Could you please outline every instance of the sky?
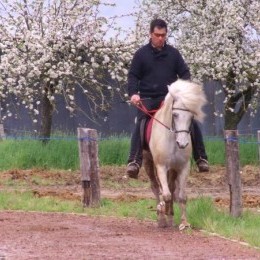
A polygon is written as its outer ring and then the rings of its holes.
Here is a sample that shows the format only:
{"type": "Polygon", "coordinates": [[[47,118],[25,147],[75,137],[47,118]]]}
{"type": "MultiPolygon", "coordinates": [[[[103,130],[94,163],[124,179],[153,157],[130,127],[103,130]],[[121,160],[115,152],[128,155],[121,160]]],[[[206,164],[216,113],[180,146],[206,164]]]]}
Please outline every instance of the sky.
{"type": "MultiPolygon", "coordinates": [[[[136,4],[136,0],[106,0],[103,2],[110,3],[114,3],[117,5],[114,7],[102,7],[101,12],[101,14],[105,16],[105,17],[109,17],[117,15],[126,15],[134,11],[134,5],[136,4]]],[[[130,17],[123,17],[118,20],[119,25],[120,25],[126,28],[133,28],[134,26],[134,19],[130,17]]]]}

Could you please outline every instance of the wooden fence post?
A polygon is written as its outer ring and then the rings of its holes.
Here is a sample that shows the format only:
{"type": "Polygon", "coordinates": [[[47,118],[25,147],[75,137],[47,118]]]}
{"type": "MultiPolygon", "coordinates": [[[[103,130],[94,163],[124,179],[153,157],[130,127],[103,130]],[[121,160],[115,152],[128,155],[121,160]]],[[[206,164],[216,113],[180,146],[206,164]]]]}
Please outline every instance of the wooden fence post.
{"type": "Polygon", "coordinates": [[[258,160],[260,163],[260,130],[257,130],[257,137],[258,151],[258,160]]]}
{"type": "Polygon", "coordinates": [[[238,135],[238,131],[236,130],[225,130],[225,135],[226,157],[226,166],[227,176],[230,193],[230,212],[233,217],[238,217],[241,215],[242,211],[242,206],[241,183],[240,169],[239,160],[239,154],[238,135]]]}
{"type": "MultiPolygon", "coordinates": [[[[3,124],[1,122],[0,124],[0,141],[4,139],[5,137],[3,124]]],[[[1,121],[1,117],[0,119],[1,121]]],[[[0,106],[0,108],[1,108],[1,107],[0,106]]]]}
{"type": "Polygon", "coordinates": [[[80,167],[81,177],[83,192],[83,207],[96,206],[100,206],[100,189],[99,172],[98,149],[98,145],[97,141],[98,137],[96,129],[82,128],[77,128],[78,136],[78,142],[80,162],[80,167]]]}

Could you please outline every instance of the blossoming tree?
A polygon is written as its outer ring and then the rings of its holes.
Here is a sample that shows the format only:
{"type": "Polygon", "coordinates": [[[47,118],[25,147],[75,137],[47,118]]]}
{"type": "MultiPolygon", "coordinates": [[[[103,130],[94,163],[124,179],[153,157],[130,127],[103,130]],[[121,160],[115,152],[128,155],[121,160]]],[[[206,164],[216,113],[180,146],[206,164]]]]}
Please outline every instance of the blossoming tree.
{"type": "Polygon", "coordinates": [[[222,82],[222,90],[225,96],[224,103],[224,119],[225,129],[237,129],[238,124],[246,111],[250,109],[251,113],[254,113],[259,103],[260,97],[260,18],[260,1],[256,0],[218,0],[214,1],[206,0],[171,0],[167,1],[153,0],[143,0],[140,9],[142,13],[138,22],[140,39],[144,38],[143,32],[147,32],[148,24],[152,17],[159,17],[164,19],[168,22],[169,28],[169,33],[178,49],[182,52],[191,69],[193,76],[200,80],[208,78],[222,82]]]}
{"type": "Polygon", "coordinates": [[[109,105],[109,97],[113,90],[107,78],[114,79],[114,85],[125,81],[127,72],[126,64],[132,56],[126,50],[132,49],[126,42],[118,39],[119,33],[114,33],[113,38],[108,35],[110,29],[117,31],[114,19],[105,18],[100,15],[100,6],[105,4],[100,1],[94,0],[0,0],[0,48],[1,52],[0,71],[0,102],[6,101],[9,96],[14,97],[15,102],[7,105],[8,109],[5,114],[1,113],[3,121],[7,116],[13,116],[11,106],[25,105],[32,117],[33,122],[37,125],[40,117],[41,128],[40,135],[45,138],[50,136],[53,112],[57,95],[61,95],[64,99],[68,110],[72,113],[78,108],[74,98],[75,88],[81,88],[93,110],[106,110],[109,105]]]}

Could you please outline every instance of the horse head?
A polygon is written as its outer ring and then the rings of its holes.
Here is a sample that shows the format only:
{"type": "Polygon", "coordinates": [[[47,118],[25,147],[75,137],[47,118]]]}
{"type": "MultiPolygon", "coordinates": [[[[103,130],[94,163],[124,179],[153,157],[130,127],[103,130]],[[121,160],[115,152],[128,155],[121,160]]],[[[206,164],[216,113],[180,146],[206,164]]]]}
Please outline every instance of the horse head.
{"type": "Polygon", "coordinates": [[[172,102],[172,130],[176,135],[176,142],[181,150],[182,149],[186,148],[190,141],[190,130],[193,118],[199,121],[202,121],[204,117],[204,114],[202,110],[203,104],[204,106],[206,102],[206,98],[201,86],[189,81],[179,80],[171,84],[168,88],[169,92],[166,98],[167,102],[172,102]],[[172,101],[168,100],[172,98],[172,101]]]}
{"type": "Polygon", "coordinates": [[[192,112],[187,109],[181,104],[175,104],[179,102],[174,102],[172,108],[172,132],[173,130],[176,136],[176,142],[179,148],[182,149],[186,148],[189,143],[190,139],[190,130],[192,121],[194,116],[193,116],[192,112]]]}

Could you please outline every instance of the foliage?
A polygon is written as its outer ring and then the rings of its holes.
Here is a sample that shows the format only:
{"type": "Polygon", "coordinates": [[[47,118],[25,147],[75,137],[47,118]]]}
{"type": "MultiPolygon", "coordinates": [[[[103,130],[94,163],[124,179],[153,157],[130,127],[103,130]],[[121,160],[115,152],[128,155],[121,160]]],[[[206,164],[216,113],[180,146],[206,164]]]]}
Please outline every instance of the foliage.
{"type": "MultiPolygon", "coordinates": [[[[186,1],[178,0],[165,1],[153,0],[143,0],[140,6],[140,12],[144,14],[139,16],[138,27],[139,37],[142,42],[145,37],[144,32],[148,30],[148,22],[154,17],[159,17],[168,21],[169,27],[169,34],[178,48],[182,53],[190,66],[193,76],[199,80],[210,79],[217,80],[222,82],[222,90],[225,96],[224,105],[225,129],[236,129],[238,124],[245,112],[249,109],[252,113],[256,112],[258,102],[260,95],[260,82],[259,78],[260,70],[259,62],[260,54],[260,2],[257,0],[223,0],[212,1],[204,0],[190,0],[186,1]]],[[[222,116],[222,111],[215,111],[216,115],[222,116]]]]}

